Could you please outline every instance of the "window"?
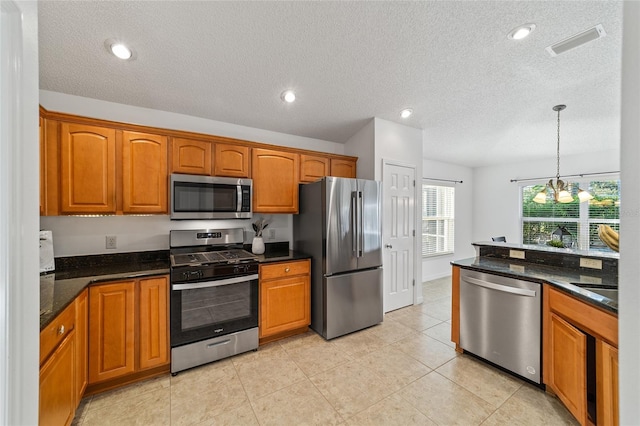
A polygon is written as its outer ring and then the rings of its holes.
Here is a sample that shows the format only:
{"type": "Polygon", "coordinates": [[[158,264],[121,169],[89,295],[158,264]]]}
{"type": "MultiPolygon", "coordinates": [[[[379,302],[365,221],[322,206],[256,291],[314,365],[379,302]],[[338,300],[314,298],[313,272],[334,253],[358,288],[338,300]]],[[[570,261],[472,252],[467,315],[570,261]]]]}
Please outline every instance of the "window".
{"type": "Polygon", "coordinates": [[[544,185],[532,185],[522,187],[522,244],[546,244],[551,239],[551,235],[559,226],[563,226],[571,233],[573,240],[573,248],[593,250],[610,250],[598,237],[598,224],[607,224],[617,231],[619,227],[620,195],[620,180],[603,180],[599,181],[571,181],[569,187],[570,191],[576,200],[566,204],[549,201],[543,205],[532,202],[533,197],[544,188],[544,185]],[[586,188],[595,197],[588,202],[579,203],[576,196],[579,187],[586,188]]]}
{"type": "Polygon", "coordinates": [[[453,253],[454,249],[454,208],[455,188],[451,186],[440,186],[423,183],[422,188],[422,256],[425,257],[453,253]]]}

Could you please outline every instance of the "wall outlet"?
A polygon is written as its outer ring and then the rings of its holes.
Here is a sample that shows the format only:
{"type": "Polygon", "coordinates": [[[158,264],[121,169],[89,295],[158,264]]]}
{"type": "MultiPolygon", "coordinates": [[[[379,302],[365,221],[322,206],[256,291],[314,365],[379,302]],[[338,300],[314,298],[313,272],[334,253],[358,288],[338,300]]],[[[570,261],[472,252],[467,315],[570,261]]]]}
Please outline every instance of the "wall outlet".
{"type": "Polygon", "coordinates": [[[595,269],[602,269],[602,260],[598,259],[584,258],[580,258],[580,267],[595,269]]]}
{"type": "Polygon", "coordinates": [[[268,229],[267,232],[267,237],[270,241],[271,240],[275,239],[275,235],[276,233],[275,229],[268,229]]]}
{"type": "Polygon", "coordinates": [[[510,258],[525,259],[525,251],[517,250],[510,250],[509,253],[510,258]]]}
{"type": "Polygon", "coordinates": [[[105,239],[105,245],[106,249],[116,249],[117,247],[117,237],[115,236],[106,236],[105,239]]]}

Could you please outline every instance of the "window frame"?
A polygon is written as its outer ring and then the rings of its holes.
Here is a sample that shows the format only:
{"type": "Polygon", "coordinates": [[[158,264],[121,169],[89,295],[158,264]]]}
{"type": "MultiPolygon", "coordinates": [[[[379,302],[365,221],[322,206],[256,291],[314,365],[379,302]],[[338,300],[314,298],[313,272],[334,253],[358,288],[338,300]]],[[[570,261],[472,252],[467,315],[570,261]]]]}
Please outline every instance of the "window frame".
{"type": "Polygon", "coordinates": [[[427,179],[422,179],[421,186],[421,235],[421,255],[423,259],[432,258],[442,256],[451,255],[455,253],[455,224],[456,220],[455,199],[456,197],[455,182],[450,183],[438,181],[434,181],[427,179]],[[424,196],[425,186],[448,188],[452,189],[451,200],[451,216],[425,216],[425,201],[424,196]],[[442,235],[434,234],[435,238],[444,238],[443,245],[443,250],[425,254],[424,249],[425,232],[423,231],[425,220],[430,220],[443,221],[443,234],[449,235],[442,235]]]}

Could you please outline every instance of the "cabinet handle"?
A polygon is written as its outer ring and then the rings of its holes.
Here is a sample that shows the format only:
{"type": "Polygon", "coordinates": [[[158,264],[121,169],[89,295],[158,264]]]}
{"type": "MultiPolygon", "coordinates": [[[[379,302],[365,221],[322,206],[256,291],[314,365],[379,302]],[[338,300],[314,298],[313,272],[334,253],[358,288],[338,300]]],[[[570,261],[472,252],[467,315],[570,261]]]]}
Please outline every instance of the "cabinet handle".
{"type": "Polygon", "coordinates": [[[287,274],[290,270],[290,268],[288,267],[287,268],[286,266],[285,271],[287,274]]]}
{"type": "Polygon", "coordinates": [[[57,331],[58,335],[61,335],[65,333],[65,329],[64,325],[61,325],[58,329],[57,331]]]}

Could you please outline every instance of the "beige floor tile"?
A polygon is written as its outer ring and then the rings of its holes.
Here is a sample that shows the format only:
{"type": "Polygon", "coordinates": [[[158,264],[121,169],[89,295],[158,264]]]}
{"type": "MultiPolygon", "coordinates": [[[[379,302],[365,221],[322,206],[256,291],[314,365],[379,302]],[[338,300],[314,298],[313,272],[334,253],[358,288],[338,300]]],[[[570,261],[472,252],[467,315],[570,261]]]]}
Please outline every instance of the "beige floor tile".
{"type": "Polygon", "coordinates": [[[258,399],[253,402],[254,411],[258,420],[261,425],[333,425],[341,423],[343,419],[309,380],[305,380],[258,399]]]}
{"type": "Polygon", "coordinates": [[[247,363],[251,363],[257,360],[273,359],[275,358],[286,359],[288,356],[283,347],[276,341],[259,347],[259,349],[255,351],[250,351],[228,358],[236,367],[247,363]]]}
{"type": "Polygon", "coordinates": [[[93,396],[91,400],[89,409],[94,410],[111,406],[138,396],[145,393],[155,391],[161,389],[168,389],[170,385],[169,375],[154,378],[129,385],[110,391],[99,394],[93,396]]]}
{"type": "Polygon", "coordinates": [[[226,411],[218,415],[208,418],[204,421],[196,425],[198,426],[254,426],[259,425],[254,413],[253,409],[250,403],[248,401],[234,409],[226,411]]]}
{"type": "Polygon", "coordinates": [[[457,354],[454,349],[431,337],[421,334],[404,339],[392,345],[394,347],[424,364],[431,369],[435,369],[449,361],[457,356],[457,354]]]}
{"type": "Polygon", "coordinates": [[[78,426],[82,425],[84,418],[85,417],[92,399],[92,396],[90,396],[82,399],[79,404],[76,410],[74,418],[72,421],[72,426],[78,426]]]}
{"type": "Polygon", "coordinates": [[[305,333],[300,334],[293,336],[277,341],[278,344],[286,351],[302,348],[300,347],[315,347],[324,346],[327,341],[320,335],[312,330],[310,330],[305,333]]]}
{"type": "Polygon", "coordinates": [[[346,424],[355,426],[360,425],[378,426],[399,425],[408,425],[436,426],[436,424],[398,395],[393,394],[347,420],[346,424]]]}
{"type": "Polygon", "coordinates": [[[428,282],[423,284],[423,297],[425,301],[433,301],[434,299],[438,299],[449,296],[450,297],[452,293],[451,277],[444,278],[428,282]]]}
{"type": "Polygon", "coordinates": [[[341,347],[330,342],[323,341],[323,343],[318,345],[314,344],[301,346],[298,346],[294,349],[287,350],[290,357],[305,374],[308,377],[310,377],[336,367],[342,364],[352,361],[354,358],[345,352],[341,347]]]}
{"type": "Polygon", "coordinates": [[[445,321],[423,331],[424,334],[433,338],[455,349],[455,344],[451,340],[451,326],[450,322],[445,321]]]}
{"type": "Polygon", "coordinates": [[[88,426],[111,425],[125,426],[130,425],[166,425],[170,424],[170,388],[161,388],[152,391],[146,392],[137,396],[132,395],[127,399],[112,403],[97,409],[91,408],[87,412],[82,424],[88,426]]]}
{"type": "Polygon", "coordinates": [[[458,385],[441,376],[436,372],[432,372],[402,389],[398,394],[421,412],[438,424],[445,425],[478,425],[488,417],[494,411],[490,404],[458,385]]]}
{"type": "Polygon", "coordinates": [[[381,323],[372,327],[368,328],[365,332],[369,333],[379,338],[387,344],[393,343],[417,332],[413,329],[403,324],[397,320],[387,319],[381,323]]]}
{"type": "Polygon", "coordinates": [[[564,425],[577,425],[579,424],[557,398],[538,389],[528,384],[525,384],[484,422],[482,426],[513,425],[519,426],[564,425]]]}
{"type": "Polygon", "coordinates": [[[395,320],[408,327],[416,331],[420,332],[432,327],[442,322],[442,320],[433,317],[422,312],[420,308],[408,311],[405,311],[405,314],[395,319],[395,320]]]}
{"type": "Polygon", "coordinates": [[[408,384],[429,373],[431,369],[398,349],[388,346],[362,357],[357,362],[376,374],[392,382],[399,388],[408,384]]]}
{"type": "Polygon", "coordinates": [[[232,362],[226,361],[205,365],[179,374],[172,378],[171,393],[171,425],[190,425],[200,423],[223,412],[235,409],[248,402],[246,393],[232,362]]]}
{"type": "Polygon", "coordinates": [[[302,370],[300,369],[284,350],[281,350],[286,356],[269,357],[262,359],[257,359],[252,362],[243,362],[236,366],[237,372],[246,393],[250,400],[254,400],[305,379],[306,377],[302,370]]]}
{"type": "Polygon", "coordinates": [[[331,343],[337,346],[338,348],[354,358],[358,358],[386,346],[386,342],[377,336],[366,332],[366,330],[362,330],[351,334],[333,339],[331,343]]]}
{"type": "Polygon", "coordinates": [[[309,378],[312,382],[342,417],[346,419],[369,407],[398,390],[396,385],[372,372],[360,363],[354,361],[309,378]]]}
{"type": "Polygon", "coordinates": [[[421,306],[422,312],[434,318],[438,319],[442,321],[447,321],[451,319],[451,296],[446,297],[442,298],[431,301],[426,301],[421,306]]]}
{"type": "Polygon", "coordinates": [[[488,402],[495,408],[498,408],[522,386],[523,381],[516,378],[493,367],[469,356],[463,355],[455,358],[437,369],[437,372],[488,402]]]}

